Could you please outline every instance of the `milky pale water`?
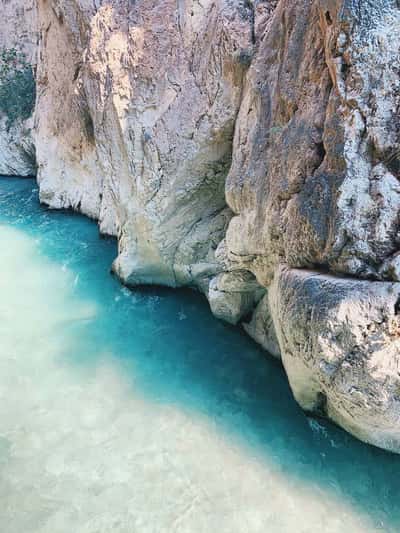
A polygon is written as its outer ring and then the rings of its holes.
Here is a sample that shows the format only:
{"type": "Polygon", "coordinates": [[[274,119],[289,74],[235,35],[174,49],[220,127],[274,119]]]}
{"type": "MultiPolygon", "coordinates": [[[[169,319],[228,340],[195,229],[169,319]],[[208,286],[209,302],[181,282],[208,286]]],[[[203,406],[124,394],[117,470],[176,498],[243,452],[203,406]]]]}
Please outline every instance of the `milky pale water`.
{"type": "Polygon", "coordinates": [[[156,289],[127,291],[108,271],[117,249],[114,241],[99,239],[97,224],[75,214],[50,211],[39,206],[34,181],[2,178],[0,184],[0,533],[185,533],[400,532],[400,458],[360,443],[328,423],[307,419],[292,398],[282,368],[239,331],[213,319],[204,298],[193,292],[156,289]]]}

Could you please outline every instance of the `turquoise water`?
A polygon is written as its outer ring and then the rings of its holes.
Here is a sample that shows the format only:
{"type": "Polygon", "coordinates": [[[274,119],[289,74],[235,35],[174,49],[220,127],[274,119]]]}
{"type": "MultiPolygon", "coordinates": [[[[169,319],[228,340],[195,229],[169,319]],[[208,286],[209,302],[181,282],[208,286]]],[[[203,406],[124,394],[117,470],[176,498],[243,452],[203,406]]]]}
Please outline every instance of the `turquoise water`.
{"type": "Polygon", "coordinates": [[[117,248],[114,241],[99,238],[96,223],[70,213],[50,211],[40,206],[34,181],[3,178],[0,182],[0,531],[5,533],[186,532],[266,533],[400,531],[400,458],[360,443],[326,422],[309,420],[295,404],[280,366],[239,331],[213,319],[205,299],[193,292],[156,289],[127,290],[108,273],[117,248]]]}

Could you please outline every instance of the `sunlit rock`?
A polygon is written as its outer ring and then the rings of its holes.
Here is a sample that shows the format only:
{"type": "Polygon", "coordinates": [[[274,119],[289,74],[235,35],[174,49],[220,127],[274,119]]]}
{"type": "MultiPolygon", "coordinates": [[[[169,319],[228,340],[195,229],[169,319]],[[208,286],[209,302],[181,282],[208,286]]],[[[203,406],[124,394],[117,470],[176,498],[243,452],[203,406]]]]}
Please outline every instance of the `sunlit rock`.
{"type": "Polygon", "coordinates": [[[335,277],[314,272],[281,268],[269,292],[270,307],[282,354],[282,360],[296,399],[305,410],[331,419],[362,440],[393,451],[400,452],[400,283],[371,282],[335,277]]]}

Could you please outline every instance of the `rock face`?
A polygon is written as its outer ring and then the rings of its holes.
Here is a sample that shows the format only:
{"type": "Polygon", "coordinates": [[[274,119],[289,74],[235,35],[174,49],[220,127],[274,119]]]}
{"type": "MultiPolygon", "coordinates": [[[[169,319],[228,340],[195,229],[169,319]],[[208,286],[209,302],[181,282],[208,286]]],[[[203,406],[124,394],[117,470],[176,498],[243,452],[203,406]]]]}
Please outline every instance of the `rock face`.
{"type": "Polygon", "coordinates": [[[399,78],[400,10],[396,2],[353,2],[326,1],[302,2],[280,2],[268,31],[264,35],[249,71],[238,121],[233,151],[233,164],[227,180],[227,199],[236,216],[230,224],[226,238],[228,254],[231,259],[251,269],[262,283],[268,283],[279,261],[292,267],[319,268],[368,279],[394,279],[391,264],[399,246],[399,218],[400,197],[398,160],[399,131],[395,117],[400,105],[399,78]]]}
{"type": "Polygon", "coordinates": [[[396,283],[343,279],[310,271],[280,268],[269,291],[269,300],[282,354],[282,360],[296,399],[305,410],[329,417],[357,437],[378,446],[395,451],[400,448],[400,284],[396,283]]]}
{"type": "MultiPolygon", "coordinates": [[[[1,0],[0,5],[2,12],[0,19],[0,51],[6,49],[14,49],[25,54],[27,62],[35,69],[37,52],[37,13],[35,0],[14,0],[10,2],[6,0],[1,0]]],[[[17,121],[10,127],[5,116],[0,118],[0,175],[32,176],[36,174],[35,149],[33,138],[33,118],[24,121],[17,121]]]]}
{"type": "Polygon", "coordinates": [[[233,144],[233,159],[226,186],[226,198],[234,214],[217,254],[227,270],[241,279],[243,270],[252,272],[259,284],[271,288],[256,310],[246,330],[270,352],[281,356],[296,398],[306,410],[327,416],[361,439],[391,450],[400,451],[398,398],[396,369],[400,355],[399,319],[395,311],[400,292],[400,284],[341,279],[337,277],[317,278],[309,269],[372,280],[399,280],[399,223],[400,177],[398,165],[399,133],[396,117],[400,104],[399,59],[400,8],[395,1],[365,2],[338,1],[290,2],[281,1],[259,43],[247,76],[233,144]],[[301,275],[296,269],[283,276],[278,265],[306,269],[301,275]],[[303,296],[302,275],[307,288],[312,285],[311,295],[303,296]]]}
{"type": "Polygon", "coordinates": [[[157,283],[173,286],[193,284],[202,288],[208,285],[207,278],[218,270],[213,251],[223,236],[231,214],[226,205],[224,194],[225,179],[230,165],[234,125],[241,98],[244,75],[252,52],[253,12],[246,2],[219,0],[199,5],[196,1],[180,3],[178,9],[175,1],[142,0],[128,6],[126,1],[103,2],[98,8],[80,1],[77,18],[77,2],[39,2],[42,50],[42,60],[38,70],[37,136],[38,174],[42,200],[55,207],[72,207],[100,220],[101,231],[119,236],[120,252],[114,267],[119,276],[128,284],[157,283]]]}
{"type": "Polygon", "coordinates": [[[32,137],[33,133],[33,118],[23,122],[19,121],[8,128],[6,117],[0,120],[0,175],[34,176],[36,174],[35,151],[34,141],[32,137]]]}
{"type": "MultiPolygon", "coordinates": [[[[37,4],[13,2],[6,15],[16,27],[17,8],[29,11],[14,38],[29,51],[31,64],[36,65],[34,35],[39,37],[34,138],[41,200],[55,208],[71,207],[99,220],[101,232],[117,236],[120,250],[112,268],[129,285],[150,283],[196,287],[207,295],[214,315],[233,324],[244,323],[245,330],[269,352],[282,359],[297,401],[308,411],[327,416],[361,439],[391,450],[400,451],[399,389],[398,385],[400,266],[400,160],[398,116],[400,107],[400,8],[396,0],[208,0],[204,2],[165,0],[37,0],[37,4]]],[[[24,156],[32,153],[30,136],[0,127],[0,173],[30,174],[32,170],[24,156]]],[[[1,36],[1,46],[9,46],[8,37],[1,36]]]]}

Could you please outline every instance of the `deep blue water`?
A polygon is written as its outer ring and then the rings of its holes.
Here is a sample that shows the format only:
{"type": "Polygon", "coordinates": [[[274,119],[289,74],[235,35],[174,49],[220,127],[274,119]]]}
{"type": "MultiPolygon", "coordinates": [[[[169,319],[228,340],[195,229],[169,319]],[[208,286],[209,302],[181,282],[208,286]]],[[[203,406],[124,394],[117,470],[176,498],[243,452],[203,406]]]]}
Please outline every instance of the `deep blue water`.
{"type": "MultiPolygon", "coordinates": [[[[68,418],[69,449],[57,447],[57,458],[64,466],[56,476],[68,488],[75,446],[73,414],[86,407],[76,399],[97,379],[100,366],[113,367],[125,386],[123,400],[119,399],[115,378],[109,388],[105,377],[104,399],[113,403],[116,421],[120,410],[126,409],[125,422],[119,421],[118,432],[129,426],[129,412],[140,415],[140,444],[133,433],[129,444],[116,443],[99,460],[107,478],[118,467],[119,446],[132,450],[159,449],[158,434],[151,421],[157,416],[161,439],[165,441],[175,473],[180,468],[209,499],[207,513],[202,502],[196,512],[171,525],[167,512],[158,514],[138,504],[139,492],[154,506],[144,482],[152,475],[152,491],[162,485],[158,503],[177,487],[177,477],[168,478],[162,468],[150,471],[149,460],[133,468],[144,487],[135,489],[135,498],[118,511],[118,526],[99,526],[91,497],[93,487],[86,488],[86,513],[54,521],[63,508],[59,500],[55,505],[54,481],[40,482],[41,472],[35,472],[35,481],[23,481],[31,494],[38,490],[37,501],[41,510],[33,509],[23,500],[21,486],[24,446],[13,442],[13,421],[0,422],[0,497],[2,493],[1,472],[7,480],[8,511],[0,510],[0,529],[6,533],[27,532],[30,513],[37,517],[36,531],[211,531],[265,532],[332,531],[400,531],[400,457],[363,444],[328,423],[307,419],[293,399],[282,368],[240,331],[214,319],[204,298],[192,291],[156,288],[127,290],[109,272],[117,252],[115,240],[100,238],[95,222],[73,213],[53,211],[39,205],[36,184],[30,180],[2,178],[0,182],[0,227],[15,230],[24,243],[33,242],[34,266],[26,259],[26,276],[34,269],[40,273],[42,259],[44,278],[51,271],[66,275],[66,296],[56,304],[75,309],[83,301],[95,307],[96,311],[83,320],[66,320],[46,333],[57,348],[57,362],[48,367],[59,379],[57,397],[51,387],[52,376],[36,375],[28,388],[22,389],[28,397],[33,386],[40,409],[29,413],[29,420],[37,416],[37,427],[24,430],[29,433],[30,461],[35,462],[35,448],[43,455],[44,444],[31,445],[39,436],[34,433],[47,430],[45,415],[51,417],[53,404],[57,400],[58,418],[68,418]],[[61,401],[63,378],[72,387],[76,375],[77,398],[61,401]],[[1,437],[10,449],[20,449],[1,462],[1,437]],[[25,518],[14,510],[18,498],[25,518]],[[230,473],[234,468],[242,470],[238,479],[230,473]],[[206,467],[212,472],[203,479],[202,472],[206,467]],[[65,367],[69,378],[61,377],[65,367]],[[48,503],[45,511],[42,496],[48,503]]],[[[53,277],[49,276],[48,286],[43,289],[40,311],[31,302],[23,320],[30,320],[30,313],[56,313],[45,306],[48,295],[54,296],[53,277]]],[[[17,362],[0,366],[0,398],[10,394],[8,387],[17,362]]],[[[17,402],[16,414],[10,413],[18,428],[26,424],[24,402],[17,402]]],[[[26,347],[17,352],[22,369],[24,356],[32,362],[29,341],[19,338],[14,341],[26,347]]],[[[82,447],[99,429],[93,422],[79,442],[82,447]]],[[[102,489],[99,497],[110,508],[109,493],[102,489]]],[[[3,313],[12,312],[14,296],[10,296],[3,313]]],[[[94,465],[97,483],[106,483],[94,465]]],[[[36,343],[32,349],[38,358],[42,348],[36,343]]],[[[86,456],[82,452],[79,462],[84,471],[86,456]]],[[[4,262],[0,266],[0,276],[8,268],[4,262]]],[[[94,394],[84,401],[99,402],[94,394]]],[[[45,476],[55,476],[53,465],[45,476]]],[[[0,318],[10,325],[11,315],[0,318]]],[[[121,488],[118,505],[125,494],[121,488]]],[[[52,418],[53,433],[58,433],[52,418]]],[[[41,372],[47,372],[42,360],[41,372]]],[[[100,520],[114,520],[108,515],[100,520]]]]}

